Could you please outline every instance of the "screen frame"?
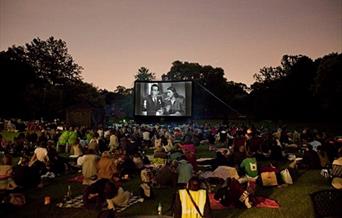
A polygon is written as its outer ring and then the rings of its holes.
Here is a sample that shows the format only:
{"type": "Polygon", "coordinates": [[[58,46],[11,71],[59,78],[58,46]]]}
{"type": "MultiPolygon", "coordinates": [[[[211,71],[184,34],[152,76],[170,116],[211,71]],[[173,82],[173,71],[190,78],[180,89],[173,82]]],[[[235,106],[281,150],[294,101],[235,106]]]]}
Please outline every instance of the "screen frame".
{"type": "Polygon", "coordinates": [[[146,117],[155,118],[191,118],[193,114],[193,87],[194,83],[193,80],[177,80],[167,81],[159,80],[153,81],[139,80],[135,80],[134,82],[133,93],[134,91],[133,100],[133,116],[136,117],[142,118],[146,117]],[[153,115],[142,115],[136,114],[136,100],[137,90],[136,92],[137,83],[159,83],[157,84],[166,83],[178,83],[180,82],[190,82],[191,84],[191,105],[189,111],[190,111],[190,115],[173,116],[167,115],[159,115],[161,116],[153,115]]]}

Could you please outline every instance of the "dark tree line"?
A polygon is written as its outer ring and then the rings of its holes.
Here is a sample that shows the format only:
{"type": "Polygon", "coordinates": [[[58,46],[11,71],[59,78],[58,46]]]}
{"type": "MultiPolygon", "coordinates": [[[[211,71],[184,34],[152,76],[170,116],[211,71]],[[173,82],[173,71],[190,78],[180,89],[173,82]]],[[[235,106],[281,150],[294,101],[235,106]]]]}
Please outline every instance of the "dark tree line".
{"type": "Polygon", "coordinates": [[[28,119],[53,118],[64,117],[66,108],[76,105],[88,105],[92,107],[104,107],[104,100],[97,89],[93,85],[83,82],[81,76],[82,67],[75,63],[72,57],[69,53],[65,42],[51,37],[45,41],[38,38],[33,39],[33,41],[22,46],[12,46],[6,51],[0,52],[0,63],[1,75],[0,98],[2,102],[0,109],[0,116],[5,117],[15,117],[28,119]]]}
{"type": "MultiPolygon", "coordinates": [[[[342,79],[342,54],[332,53],[316,60],[300,55],[294,56],[284,55],[279,66],[275,67],[264,67],[254,75],[255,81],[249,88],[244,84],[227,80],[223,69],[207,65],[203,66],[197,63],[193,63],[178,61],[173,62],[169,72],[162,75],[162,80],[166,81],[179,80],[193,80],[193,117],[199,119],[222,118],[236,118],[243,115],[256,119],[308,120],[332,120],[341,119],[342,79]]],[[[84,82],[81,77],[82,67],[77,64],[69,53],[65,42],[51,37],[45,41],[37,38],[23,46],[12,46],[6,51],[0,52],[0,63],[1,75],[0,98],[2,102],[0,109],[0,117],[15,117],[28,119],[47,118],[64,118],[66,109],[71,106],[80,105],[85,105],[96,108],[104,108],[108,117],[133,117],[133,88],[118,86],[115,91],[99,90],[91,84],[84,82]]],[[[155,80],[155,74],[145,67],[141,67],[135,75],[135,79],[142,80],[155,80]]]]}
{"type": "Polygon", "coordinates": [[[313,61],[308,57],[300,55],[296,56],[292,56],[284,55],[281,62],[281,66],[275,67],[266,67],[261,69],[260,72],[254,75],[256,82],[251,85],[251,92],[248,100],[251,104],[249,113],[255,117],[261,119],[275,119],[298,120],[338,120],[342,118],[340,102],[342,98],[342,54],[333,53],[313,61]]]}

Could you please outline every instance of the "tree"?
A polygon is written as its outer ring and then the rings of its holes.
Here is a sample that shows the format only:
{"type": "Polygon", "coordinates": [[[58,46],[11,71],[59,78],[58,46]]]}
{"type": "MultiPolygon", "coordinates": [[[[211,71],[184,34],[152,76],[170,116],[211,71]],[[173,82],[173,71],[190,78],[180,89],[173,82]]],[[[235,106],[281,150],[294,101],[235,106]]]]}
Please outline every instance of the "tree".
{"type": "Polygon", "coordinates": [[[149,71],[149,69],[144,67],[140,67],[142,68],[139,68],[137,74],[135,76],[135,80],[144,81],[151,81],[156,79],[155,73],[149,71]]]}
{"type": "Polygon", "coordinates": [[[58,40],[54,39],[54,37],[51,37],[44,41],[38,38],[33,39],[31,43],[26,43],[25,47],[20,46],[18,47],[14,46],[8,49],[8,54],[16,54],[16,58],[20,60],[29,64],[33,68],[37,75],[38,79],[42,80],[48,84],[55,86],[62,86],[66,83],[76,81],[81,79],[80,72],[81,74],[82,67],[75,63],[72,57],[69,53],[65,42],[60,39],[58,40]]]}
{"type": "Polygon", "coordinates": [[[84,82],[82,81],[78,81],[71,85],[68,84],[66,88],[66,92],[64,94],[64,101],[65,107],[71,106],[74,105],[88,105],[94,107],[104,107],[105,101],[104,97],[100,94],[99,90],[93,84],[84,82]]]}
{"type": "Polygon", "coordinates": [[[114,111],[115,116],[120,117],[132,117],[133,115],[133,88],[127,88],[123,86],[117,86],[116,90],[114,90],[114,98],[112,103],[112,107],[115,108],[115,113],[114,111]]]}
{"type": "Polygon", "coordinates": [[[35,38],[32,42],[24,44],[26,46],[13,46],[0,53],[0,67],[2,74],[2,81],[4,85],[1,87],[0,94],[3,99],[7,99],[6,104],[0,111],[0,116],[16,117],[20,117],[28,119],[34,119],[42,117],[49,118],[64,117],[66,108],[70,106],[83,104],[95,107],[104,107],[104,101],[96,87],[82,81],[81,74],[82,67],[75,63],[72,57],[68,52],[65,41],[57,40],[51,37],[45,41],[35,38]],[[10,96],[8,90],[12,90],[10,96]]]}
{"type": "Polygon", "coordinates": [[[250,94],[252,100],[253,112],[258,118],[267,119],[310,119],[318,115],[315,109],[315,101],[310,90],[311,85],[315,76],[316,66],[314,62],[308,57],[301,55],[294,56],[284,55],[281,61],[281,66],[275,67],[265,67],[260,70],[259,73],[254,75],[256,82],[251,85],[252,91],[250,94]]]}
{"type": "Polygon", "coordinates": [[[125,95],[123,96],[127,95],[131,95],[133,93],[133,89],[131,88],[127,88],[123,86],[120,86],[120,85],[116,87],[116,90],[114,90],[114,93],[120,94],[121,95],[125,95]]]}
{"type": "Polygon", "coordinates": [[[33,97],[29,94],[32,93],[32,85],[35,80],[35,72],[29,64],[22,62],[15,58],[15,55],[11,56],[3,50],[0,54],[1,83],[0,90],[0,98],[2,102],[0,109],[0,116],[5,117],[19,117],[26,118],[30,117],[30,113],[35,110],[31,109],[38,104],[33,105],[31,101],[34,100],[30,97],[33,97]]]}
{"type": "Polygon", "coordinates": [[[342,54],[332,53],[316,60],[317,65],[318,64],[316,76],[312,85],[312,89],[314,96],[318,98],[319,103],[322,114],[324,117],[337,118],[341,119],[342,115],[341,114],[342,108],[340,103],[340,99],[342,99],[342,54]]]}
{"type": "Polygon", "coordinates": [[[265,82],[269,82],[280,79],[286,76],[286,72],[280,67],[262,67],[264,68],[260,69],[259,73],[253,75],[254,79],[256,79],[256,82],[261,83],[265,82]]]}

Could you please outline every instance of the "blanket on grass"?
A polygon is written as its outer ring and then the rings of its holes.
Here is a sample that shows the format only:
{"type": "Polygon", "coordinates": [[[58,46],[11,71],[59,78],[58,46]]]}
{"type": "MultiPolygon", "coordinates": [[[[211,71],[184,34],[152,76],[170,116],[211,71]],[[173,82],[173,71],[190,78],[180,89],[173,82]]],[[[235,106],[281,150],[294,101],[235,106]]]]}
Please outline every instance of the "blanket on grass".
{"type": "MultiPolygon", "coordinates": [[[[281,206],[274,200],[263,197],[259,197],[261,196],[257,197],[256,196],[256,200],[257,204],[253,207],[260,208],[278,208],[281,206]]],[[[209,196],[209,198],[211,209],[216,210],[218,210],[228,208],[233,208],[233,206],[226,207],[221,204],[220,201],[219,201],[214,198],[214,193],[210,193],[209,196]]]]}
{"type": "MultiPolygon", "coordinates": [[[[84,206],[83,199],[83,195],[79,195],[65,202],[57,203],[57,207],[64,208],[81,208],[84,206]]],[[[115,210],[118,214],[119,213],[123,211],[129,207],[139,202],[143,202],[143,199],[139,196],[132,196],[129,200],[126,206],[120,207],[116,206],[115,210]]]]}

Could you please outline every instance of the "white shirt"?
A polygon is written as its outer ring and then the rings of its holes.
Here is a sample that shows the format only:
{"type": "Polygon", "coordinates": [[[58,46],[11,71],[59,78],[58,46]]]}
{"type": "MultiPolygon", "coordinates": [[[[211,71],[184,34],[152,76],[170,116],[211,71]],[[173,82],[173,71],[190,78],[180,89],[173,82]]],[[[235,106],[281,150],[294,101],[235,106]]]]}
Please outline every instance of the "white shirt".
{"type": "Polygon", "coordinates": [[[319,141],[315,140],[309,143],[312,147],[313,149],[313,150],[317,152],[317,147],[322,145],[319,141]]]}

